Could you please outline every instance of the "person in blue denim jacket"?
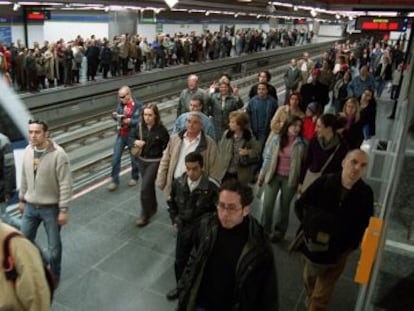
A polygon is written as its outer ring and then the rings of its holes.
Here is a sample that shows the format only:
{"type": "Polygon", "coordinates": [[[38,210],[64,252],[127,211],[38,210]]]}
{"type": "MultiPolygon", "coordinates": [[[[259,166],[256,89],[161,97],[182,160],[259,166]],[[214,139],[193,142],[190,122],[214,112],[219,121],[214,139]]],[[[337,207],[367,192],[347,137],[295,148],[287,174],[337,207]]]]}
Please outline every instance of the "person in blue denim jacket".
{"type": "MultiPolygon", "coordinates": [[[[114,150],[112,160],[111,182],[107,188],[109,191],[113,191],[117,189],[119,185],[119,177],[121,168],[121,164],[120,164],[123,151],[127,146],[130,153],[131,144],[130,137],[131,131],[135,131],[139,120],[142,107],[142,104],[132,96],[132,92],[128,86],[122,86],[118,91],[119,100],[116,112],[113,112],[112,116],[117,122],[117,134],[114,146],[114,150]]],[[[130,155],[132,168],[130,180],[127,185],[131,187],[137,184],[139,177],[139,169],[134,157],[130,155]]]]}

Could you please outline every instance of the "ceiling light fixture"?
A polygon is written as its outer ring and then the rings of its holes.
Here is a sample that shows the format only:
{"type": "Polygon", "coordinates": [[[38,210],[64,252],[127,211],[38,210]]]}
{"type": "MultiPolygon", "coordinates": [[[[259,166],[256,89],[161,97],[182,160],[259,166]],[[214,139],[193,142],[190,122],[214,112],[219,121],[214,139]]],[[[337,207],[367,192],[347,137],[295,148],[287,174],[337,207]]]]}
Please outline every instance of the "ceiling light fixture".
{"type": "Polygon", "coordinates": [[[179,1],[177,0],[164,0],[169,7],[170,9],[174,7],[179,1]]]}

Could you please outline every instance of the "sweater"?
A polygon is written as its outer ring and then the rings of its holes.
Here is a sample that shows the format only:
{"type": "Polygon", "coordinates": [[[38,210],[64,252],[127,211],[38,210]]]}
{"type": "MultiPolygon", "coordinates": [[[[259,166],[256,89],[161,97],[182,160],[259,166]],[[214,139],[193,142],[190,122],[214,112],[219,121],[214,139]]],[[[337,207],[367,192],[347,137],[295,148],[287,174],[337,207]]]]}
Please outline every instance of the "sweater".
{"type": "Polygon", "coordinates": [[[49,140],[49,144],[45,152],[42,156],[39,163],[35,177],[34,172],[33,162],[34,150],[32,145],[28,145],[25,150],[23,156],[22,175],[19,196],[20,201],[25,201],[33,204],[44,205],[49,205],[58,204],[59,207],[68,207],[72,194],[72,177],[70,167],[69,159],[63,148],[51,140],[49,140]]]}

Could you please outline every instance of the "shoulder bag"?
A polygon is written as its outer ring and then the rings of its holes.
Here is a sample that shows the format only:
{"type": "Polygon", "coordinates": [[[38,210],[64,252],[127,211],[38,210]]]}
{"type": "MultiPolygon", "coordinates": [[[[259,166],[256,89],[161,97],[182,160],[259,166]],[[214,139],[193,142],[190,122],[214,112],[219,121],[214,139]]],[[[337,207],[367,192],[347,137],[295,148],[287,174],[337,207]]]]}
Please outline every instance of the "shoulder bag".
{"type": "MultiPolygon", "coordinates": [[[[142,147],[137,146],[133,145],[130,150],[131,154],[135,157],[139,157],[141,155],[142,151],[142,147]]],[[[138,126],[139,134],[139,139],[142,140],[142,126],[141,121],[138,126]]]]}
{"type": "Polygon", "coordinates": [[[324,171],[329,164],[333,158],[335,154],[339,148],[340,147],[340,143],[339,143],[334,151],[327,160],[319,172],[312,172],[308,169],[306,172],[306,174],[304,180],[302,184],[302,193],[318,178],[322,175],[324,171]]]}

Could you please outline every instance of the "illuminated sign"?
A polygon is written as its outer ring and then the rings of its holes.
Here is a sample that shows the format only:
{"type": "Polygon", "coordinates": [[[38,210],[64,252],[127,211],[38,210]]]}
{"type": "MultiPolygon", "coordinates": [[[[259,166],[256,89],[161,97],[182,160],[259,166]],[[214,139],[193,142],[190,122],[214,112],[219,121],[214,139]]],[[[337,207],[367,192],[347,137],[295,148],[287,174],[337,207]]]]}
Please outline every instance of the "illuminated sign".
{"type": "Polygon", "coordinates": [[[409,18],[405,17],[393,17],[385,18],[381,17],[361,16],[363,17],[358,17],[355,25],[355,29],[365,31],[407,31],[408,23],[410,22],[409,18]]]}
{"type": "Polygon", "coordinates": [[[38,10],[31,10],[26,12],[26,16],[27,20],[32,21],[42,21],[50,19],[50,11],[38,10]]]}

